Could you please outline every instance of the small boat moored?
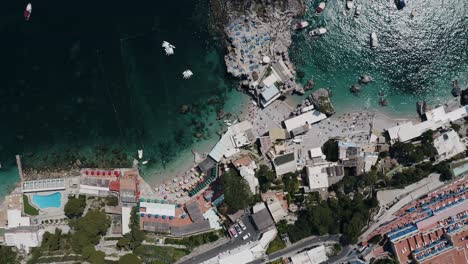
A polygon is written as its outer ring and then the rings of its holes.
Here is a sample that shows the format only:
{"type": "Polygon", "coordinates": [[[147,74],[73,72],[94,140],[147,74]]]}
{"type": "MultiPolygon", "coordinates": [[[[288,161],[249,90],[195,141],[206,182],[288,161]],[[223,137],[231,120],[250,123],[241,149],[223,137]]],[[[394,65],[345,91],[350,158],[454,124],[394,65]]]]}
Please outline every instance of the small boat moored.
{"type": "Polygon", "coordinates": [[[302,29],[309,26],[309,23],[306,21],[301,21],[297,23],[295,29],[298,30],[302,29]]]}
{"type": "Polygon", "coordinates": [[[353,9],[354,5],[354,2],[351,0],[347,0],[346,5],[347,9],[349,10],[353,9]]]}
{"type": "Polygon", "coordinates": [[[24,12],[24,19],[27,21],[31,20],[30,19],[30,18],[32,11],[32,7],[31,3],[28,3],[24,12]]]}
{"type": "Polygon", "coordinates": [[[326,7],[326,3],[324,2],[320,2],[316,10],[317,13],[321,13],[325,8],[326,7]]]}
{"type": "Polygon", "coordinates": [[[183,75],[183,79],[189,79],[191,78],[193,74],[192,71],[191,71],[187,69],[188,70],[186,70],[181,74],[183,75]]]}
{"type": "Polygon", "coordinates": [[[324,34],[327,33],[327,29],[322,27],[321,28],[317,28],[310,31],[309,34],[311,36],[319,36],[324,34]]]}
{"type": "Polygon", "coordinates": [[[143,150],[139,150],[137,151],[138,153],[138,158],[141,159],[142,159],[143,155],[143,150]]]}
{"type": "Polygon", "coordinates": [[[371,47],[374,48],[378,47],[378,40],[376,32],[372,32],[371,35],[371,47]]]}
{"type": "Polygon", "coordinates": [[[361,5],[357,5],[355,11],[354,17],[359,17],[361,14],[362,9],[361,5]]]}

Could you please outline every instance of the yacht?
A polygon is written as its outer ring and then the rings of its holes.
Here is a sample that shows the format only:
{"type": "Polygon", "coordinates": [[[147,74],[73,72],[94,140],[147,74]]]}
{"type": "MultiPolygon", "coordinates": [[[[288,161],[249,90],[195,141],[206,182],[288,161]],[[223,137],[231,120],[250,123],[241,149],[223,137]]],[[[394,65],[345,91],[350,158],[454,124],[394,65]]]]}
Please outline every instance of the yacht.
{"type": "Polygon", "coordinates": [[[372,32],[371,35],[371,47],[374,48],[378,47],[378,40],[376,32],[372,32]]]}
{"type": "Polygon", "coordinates": [[[354,2],[351,0],[347,0],[346,5],[347,9],[351,10],[351,8],[352,10],[354,6],[354,2]]]}
{"type": "Polygon", "coordinates": [[[321,13],[325,8],[326,7],[326,3],[324,2],[320,2],[316,10],[317,13],[321,13]]]}
{"type": "Polygon", "coordinates": [[[27,21],[29,21],[32,11],[32,7],[31,3],[28,3],[24,12],[24,19],[27,21]]]}
{"type": "Polygon", "coordinates": [[[294,29],[298,30],[302,29],[310,25],[309,24],[307,21],[301,21],[296,24],[296,28],[294,29]]]}
{"type": "Polygon", "coordinates": [[[143,150],[138,150],[138,158],[141,159],[142,159],[143,155],[143,150]]]}
{"type": "Polygon", "coordinates": [[[309,34],[311,36],[319,36],[324,34],[327,33],[327,29],[322,27],[323,28],[317,28],[310,31],[309,34]]]}

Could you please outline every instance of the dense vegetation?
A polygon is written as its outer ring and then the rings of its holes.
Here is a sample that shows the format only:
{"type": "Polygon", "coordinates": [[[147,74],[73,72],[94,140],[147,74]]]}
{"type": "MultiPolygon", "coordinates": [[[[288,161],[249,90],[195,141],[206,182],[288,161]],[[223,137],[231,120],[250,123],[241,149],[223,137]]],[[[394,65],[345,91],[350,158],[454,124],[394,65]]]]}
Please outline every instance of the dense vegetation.
{"type": "Polygon", "coordinates": [[[229,171],[224,173],[221,178],[223,185],[224,191],[225,203],[228,207],[228,212],[232,213],[237,211],[248,207],[253,201],[253,197],[249,187],[247,183],[238,173],[235,169],[230,169],[229,171]]]}
{"type": "Polygon", "coordinates": [[[333,162],[339,161],[338,160],[339,156],[339,152],[338,143],[337,141],[333,139],[329,139],[324,143],[322,147],[322,151],[326,157],[327,160],[333,162]]]}
{"type": "Polygon", "coordinates": [[[267,253],[268,255],[281,250],[285,248],[286,246],[285,242],[278,236],[269,244],[269,246],[266,251],[266,255],[267,253]]]}
{"type": "Polygon", "coordinates": [[[13,251],[12,247],[2,246],[0,246],[0,263],[18,263],[17,257],[17,253],[14,251],[13,251]]]}
{"type": "Polygon", "coordinates": [[[307,209],[299,211],[298,220],[292,225],[287,225],[285,221],[280,222],[278,226],[279,232],[288,234],[292,242],[297,241],[312,235],[321,235],[342,233],[344,236],[344,243],[356,243],[359,235],[362,229],[367,223],[369,215],[369,210],[378,204],[376,199],[364,199],[361,193],[356,193],[353,199],[346,195],[338,192],[337,199],[329,199],[326,201],[317,201],[307,204],[307,209]]]}
{"type": "Polygon", "coordinates": [[[64,208],[65,215],[69,218],[77,218],[82,216],[85,208],[86,206],[86,201],[85,196],[80,195],[78,198],[74,197],[69,197],[67,203],[64,208]]]}
{"type": "Polygon", "coordinates": [[[389,153],[391,157],[396,159],[400,164],[413,164],[421,162],[427,158],[433,159],[437,153],[436,149],[433,145],[433,130],[428,130],[422,134],[421,139],[421,144],[416,145],[409,143],[398,142],[391,146],[389,153]]]}
{"type": "Polygon", "coordinates": [[[191,249],[207,243],[215,242],[219,239],[219,235],[218,231],[214,231],[208,233],[186,237],[182,239],[175,239],[169,238],[165,239],[165,244],[173,244],[184,245],[191,249]]]}
{"type": "Polygon", "coordinates": [[[118,241],[117,246],[120,249],[133,250],[139,246],[140,246],[142,242],[145,238],[145,234],[143,230],[140,229],[140,227],[137,210],[134,206],[131,211],[130,224],[129,223],[130,231],[130,232],[126,234],[118,241]]]}
{"type": "Polygon", "coordinates": [[[24,213],[31,216],[35,216],[39,214],[39,211],[29,203],[29,201],[28,196],[23,194],[23,199],[24,213]]]}
{"type": "Polygon", "coordinates": [[[272,183],[275,181],[276,177],[276,173],[269,168],[268,166],[264,165],[260,165],[259,169],[256,172],[256,177],[258,178],[260,191],[263,193],[267,192],[270,188],[272,183]]]}
{"type": "Polygon", "coordinates": [[[190,252],[185,249],[181,249],[170,247],[164,247],[149,245],[141,245],[134,250],[134,254],[145,260],[146,263],[174,263],[178,260],[190,252]]]}
{"type": "MultiPolygon", "coordinates": [[[[85,216],[80,218],[71,220],[69,224],[73,228],[74,232],[72,236],[72,247],[74,251],[81,254],[86,247],[89,254],[89,247],[95,248],[94,247],[100,240],[101,236],[105,235],[111,223],[111,221],[106,214],[100,211],[92,210],[87,212],[85,216]]],[[[100,253],[94,253],[97,255],[100,253]]]]}
{"type": "Polygon", "coordinates": [[[130,253],[123,256],[119,259],[118,264],[141,264],[142,262],[137,256],[131,253],[130,253]]]}
{"type": "Polygon", "coordinates": [[[106,197],[106,205],[109,206],[117,206],[119,204],[118,197],[114,196],[108,196],[110,197],[106,197]]]}

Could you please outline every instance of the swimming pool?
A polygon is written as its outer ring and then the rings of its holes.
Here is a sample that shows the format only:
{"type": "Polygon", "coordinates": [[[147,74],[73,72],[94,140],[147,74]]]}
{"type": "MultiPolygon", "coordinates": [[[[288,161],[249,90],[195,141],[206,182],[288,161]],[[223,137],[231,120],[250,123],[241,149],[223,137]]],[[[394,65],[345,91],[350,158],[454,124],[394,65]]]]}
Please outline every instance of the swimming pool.
{"type": "Polygon", "coordinates": [[[41,209],[49,208],[52,207],[59,208],[61,205],[61,196],[62,196],[60,192],[58,192],[48,195],[40,195],[34,194],[32,198],[34,204],[40,208],[41,209]]]}

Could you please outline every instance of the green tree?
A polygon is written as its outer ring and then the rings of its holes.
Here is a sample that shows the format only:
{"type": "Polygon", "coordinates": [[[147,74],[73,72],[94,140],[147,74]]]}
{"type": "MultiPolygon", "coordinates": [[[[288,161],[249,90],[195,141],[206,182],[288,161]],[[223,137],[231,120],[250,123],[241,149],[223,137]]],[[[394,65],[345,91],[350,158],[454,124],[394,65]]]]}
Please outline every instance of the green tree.
{"type": "Polygon", "coordinates": [[[142,262],[137,256],[131,253],[130,253],[123,256],[119,259],[118,264],[141,264],[142,262]]]}
{"type": "Polygon", "coordinates": [[[128,249],[130,245],[130,239],[125,236],[121,238],[120,238],[117,243],[116,245],[118,249],[122,250],[123,249],[128,249]]]}
{"type": "Polygon", "coordinates": [[[0,246],[0,263],[19,263],[17,259],[17,253],[14,251],[13,251],[12,247],[2,246],[0,246]]]}
{"type": "Polygon", "coordinates": [[[85,198],[80,196],[79,198],[71,197],[69,197],[68,201],[64,208],[65,215],[69,218],[76,218],[81,217],[83,213],[86,206],[86,202],[85,198]]]}
{"type": "Polygon", "coordinates": [[[105,264],[105,253],[101,251],[94,251],[89,258],[89,262],[93,264],[105,264]]]}
{"type": "Polygon", "coordinates": [[[221,178],[223,184],[225,201],[229,208],[229,212],[235,212],[242,209],[247,208],[252,201],[253,201],[252,194],[248,185],[246,181],[240,176],[236,170],[232,169],[222,175],[221,178]]]}
{"type": "Polygon", "coordinates": [[[330,139],[324,143],[322,147],[322,151],[326,157],[327,160],[333,162],[334,162],[338,161],[339,153],[338,143],[337,141],[333,139],[330,139]]]}
{"type": "Polygon", "coordinates": [[[452,179],[453,177],[449,163],[445,161],[443,161],[433,166],[434,171],[440,174],[440,177],[439,177],[441,181],[447,181],[452,179]]]}
{"type": "Polygon", "coordinates": [[[111,221],[103,212],[95,210],[91,210],[83,217],[71,222],[70,225],[74,230],[72,241],[72,246],[75,252],[80,253],[84,247],[91,245],[96,245],[99,241],[101,236],[105,235],[110,225],[111,221]]]}
{"type": "Polygon", "coordinates": [[[260,166],[256,173],[256,177],[258,178],[259,182],[259,187],[261,192],[264,193],[268,191],[270,187],[272,182],[276,179],[276,175],[274,171],[271,170],[268,166],[264,165],[260,165],[260,166]]]}

